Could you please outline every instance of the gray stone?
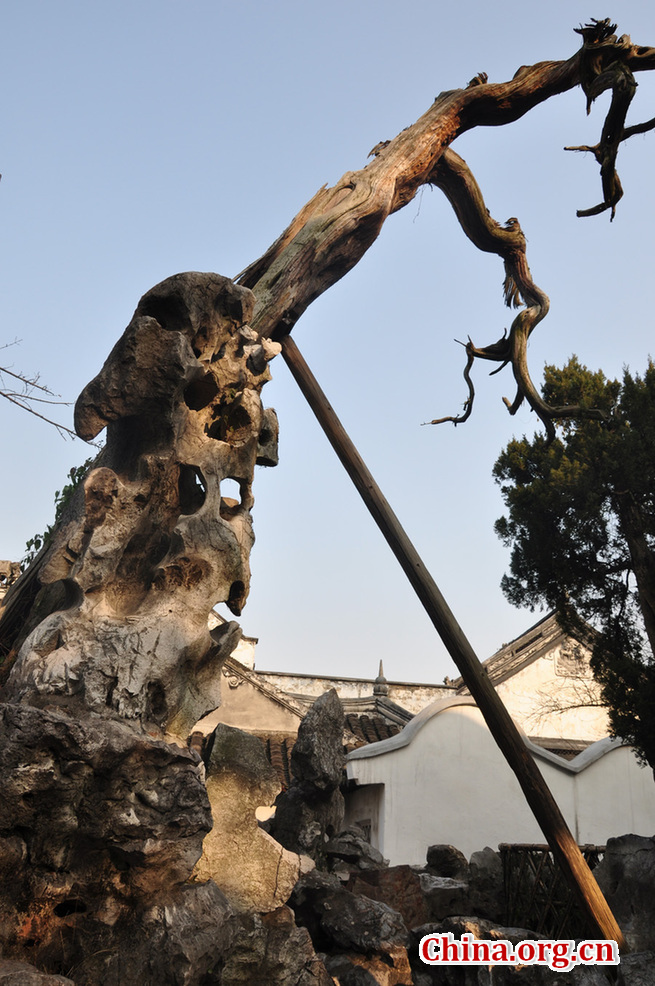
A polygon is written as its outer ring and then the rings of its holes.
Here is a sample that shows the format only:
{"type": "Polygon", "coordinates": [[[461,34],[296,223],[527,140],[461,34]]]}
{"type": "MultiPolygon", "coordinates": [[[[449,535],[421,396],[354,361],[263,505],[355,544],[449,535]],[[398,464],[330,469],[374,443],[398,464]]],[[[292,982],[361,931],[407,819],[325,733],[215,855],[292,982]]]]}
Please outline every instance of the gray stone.
{"type": "Polygon", "coordinates": [[[438,877],[423,872],[420,876],[420,883],[424,898],[426,902],[429,919],[435,921],[446,917],[474,913],[471,902],[468,884],[448,877],[438,877]]]}
{"type": "Polygon", "coordinates": [[[314,945],[319,951],[340,952],[356,951],[365,954],[383,951],[387,945],[407,946],[408,933],[400,914],[383,903],[351,893],[343,888],[336,877],[315,871],[302,877],[296,886],[289,902],[295,913],[297,922],[308,928],[314,945]]]}
{"type": "Polygon", "coordinates": [[[320,958],[316,954],[307,930],[296,927],[292,911],[285,906],[265,915],[243,915],[237,930],[234,943],[221,974],[220,986],[252,986],[257,983],[273,986],[333,986],[333,981],[320,958]]]}
{"type": "Polygon", "coordinates": [[[237,926],[232,910],[220,890],[211,881],[204,884],[191,884],[151,901],[142,900],[135,910],[127,911],[113,923],[95,929],[95,947],[83,949],[81,960],[74,971],[77,986],[175,986],[220,986],[219,972],[232,949],[237,926]]]}
{"type": "Polygon", "coordinates": [[[341,782],[345,761],[343,738],[345,719],[343,708],[335,689],[329,689],[314,702],[299,727],[297,740],[291,753],[291,768],[298,785],[310,794],[318,791],[328,793],[337,789],[341,782]]]}
{"type": "MultiPolygon", "coordinates": [[[[235,622],[211,636],[207,617],[218,602],[239,615],[249,591],[254,468],[257,461],[274,463],[277,428],[274,414],[264,412],[259,392],[270,376],[267,363],[281,348],[246,325],[255,301],[253,293],[216,274],[187,273],[170,278],[148,292],[97,377],[83,390],[75,409],[76,429],[87,440],[107,428],[106,446],[67,501],[51,539],[28,572],[11,589],[0,614],[3,653],[13,655],[0,709],[0,949],[54,972],[73,970],[76,986],[216,986],[233,938],[235,914],[226,897],[212,880],[189,882],[212,821],[202,759],[185,742],[196,721],[220,704],[220,669],[240,638],[235,622]],[[238,499],[221,495],[227,481],[238,483],[238,499]]],[[[277,788],[242,745],[230,763],[226,742],[220,754],[225,768],[208,771],[217,783],[238,779],[245,792],[272,799],[277,788]]],[[[284,852],[274,849],[280,894],[296,880],[283,873],[284,852]]]]}
{"type": "Polygon", "coordinates": [[[618,986],[655,986],[655,951],[645,951],[625,955],[621,957],[621,962],[618,972],[618,986]]]}
{"type": "Polygon", "coordinates": [[[331,688],[316,700],[301,723],[291,757],[293,780],[290,789],[277,797],[275,818],[271,822],[270,831],[274,838],[290,851],[310,856],[321,867],[326,867],[325,845],[342,829],[344,813],[344,799],[339,789],[345,762],[343,735],[345,719],[341,703],[335,690],[331,688]]]}
{"type": "Polygon", "coordinates": [[[426,869],[435,876],[451,878],[455,880],[466,881],[468,877],[468,862],[465,856],[455,847],[445,844],[437,844],[429,847],[426,854],[427,864],[426,869]]]}
{"type": "Polygon", "coordinates": [[[352,892],[384,903],[390,906],[401,915],[407,928],[422,924],[429,918],[425,897],[422,890],[420,876],[408,865],[397,866],[352,873],[345,887],[352,892]]]}
{"type": "Polygon", "coordinates": [[[345,863],[348,870],[376,870],[388,866],[388,862],[377,849],[364,839],[360,831],[353,829],[346,829],[335,838],[330,839],[324,846],[324,853],[328,862],[328,870],[342,870],[345,863]]]}
{"type": "Polygon", "coordinates": [[[472,855],[469,862],[469,890],[472,913],[484,918],[500,922],[504,919],[505,911],[505,901],[503,867],[500,854],[487,847],[472,855]]]}
{"type": "Polygon", "coordinates": [[[134,316],[97,377],[85,388],[76,405],[76,428],[88,439],[107,426],[107,444],[75,492],[31,578],[36,601],[20,632],[2,643],[19,650],[5,689],[8,700],[57,704],[157,725],[184,740],[195,722],[220,704],[220,668],[237,641],[229,634],[219,643],[210,637],[206,620],[215,603],[223,602],[238,616],[247,598],[250,578],[249,555],[254,539],[251,516],[253,475],[257,458],[274,461],[275,417],[264,412],[259,392],[270,376],[266,363],[276,351],[276,344],[259,342],[256,372],[250,370],[241,331],[254,303],[253,293],[216,274],[189,273],[173,276],[142,297],[134,316]],[[221,482],[228,479],[239,482],[240,500],[221,497],[221,482]]]}
{"type": "Polygon", "coordinates": [[[65,906],[66,899],[79,896],[82,887],[91,881],[96,889],[102,881],[111,895],[157,891],[186,881],[201,853],[202,840],[213,824],[200,761],[191,751],[148,737],[128,724],[91,714],[79,721],[58,710],[43,710],[28,706],[4,705],[0,707],[0,774],[3,778],[3,795],[0,801],[0,865],[11,877],[10,894],[15,895],[22,882],[26,889],[35,881],[53,883],[48,891],[49,907],[65,906]]]}
{"type": "Polygon", "coordinates": [[[16,962],[0,958],[0,986],[75,986],[72,980],[58,975],[51,975],[41,972],[35,967],[23,962],[16,962]]]}
{"type": "Polygon", "coordinates": [[[641,952],[655,950],[655,839],[633,835],[626,835],[608,840],[604,858],[594,870],[594,874],[623,933],[632,951],[641,952]]]}

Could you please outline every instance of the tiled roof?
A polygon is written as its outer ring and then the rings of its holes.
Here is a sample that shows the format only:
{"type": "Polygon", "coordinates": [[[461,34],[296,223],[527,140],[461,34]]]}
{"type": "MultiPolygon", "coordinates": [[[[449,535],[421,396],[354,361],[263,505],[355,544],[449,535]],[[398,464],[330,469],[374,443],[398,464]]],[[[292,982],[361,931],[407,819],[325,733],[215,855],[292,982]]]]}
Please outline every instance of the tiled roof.
{"type": "Polygon", "coordinates": [[[554,737],[554,738],[535,736],[529,736],[530,741],[536,745],[567,760],[571,760],[588,747],[593,741],[591,740],[578,740],[554,737]]]}
{"type": "MultiPolygon", "coordinates": [[[[401,727],[395,723],[387,721],[379,715],[347,713],[345,717],[344,742],[344,752],[347,753],[356,748],[394,736],[400,731],[401,727]]],[[[296,736],[258,735],[264,745],[267,757],[273,767],[284,790],[288,789],[293,778],[291,766],[291,753],[296,741],[296,736]]]]}
{"type": "MultiPolygon", "coordinates": [[[[548,652],[566,636],[559,626],[555,613],[549,613],[519,637],[504,646],[482,664],[493,684],[497,685],[548,652]]],[[[459,694],[470,694],[461,677],[449,683],[457,689],[459,694]]]]}
{"type": "Polygon", "coordinates": [[[259,736],[264,745],[267,757],[277,774],[283,790],[287,790],[290,786],[292,778],[290,756],[296,741],[296,736],[277,737],[273,736],[259,736]]]}
{"type": "Polygon", "coordinates": [[[352,736],[352,741],[348,739],[346,745],[348,750],[354,749],[366,744],[386,739],[399,733],[401,728],[398,724],[390,722],[378,715],[348,713],[345,719],[346,729],[352,736]]]}

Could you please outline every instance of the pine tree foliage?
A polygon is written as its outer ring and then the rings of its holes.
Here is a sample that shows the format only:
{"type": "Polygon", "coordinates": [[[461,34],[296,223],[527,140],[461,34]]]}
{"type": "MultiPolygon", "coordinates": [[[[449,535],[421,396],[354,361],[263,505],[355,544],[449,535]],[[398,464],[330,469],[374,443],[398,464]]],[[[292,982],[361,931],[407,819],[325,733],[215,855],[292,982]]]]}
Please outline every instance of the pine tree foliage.
{"type": "Polygon", "coordinates": [[[504,593],[515,606],[555,608],[563,628],[581,634],[591,626],[592,668],[603,689],[613,732],[632,742],[642,759],[655,767],[655,366],[650,362],[642,378],[625,371],[622,381],[606,379],[602,372],[590,372],[574,356],[564,368],[546,367],[543,397],[550,403],[575,403],[604,410],[606,420],[570,419],[557,422],[557,437],[550,443],[543,435],[511,441],[494,466],[494,478],[500,484],[508,514],[496,522],[496,532],[511,550],[510,571],[501,580],[504,593]]]}

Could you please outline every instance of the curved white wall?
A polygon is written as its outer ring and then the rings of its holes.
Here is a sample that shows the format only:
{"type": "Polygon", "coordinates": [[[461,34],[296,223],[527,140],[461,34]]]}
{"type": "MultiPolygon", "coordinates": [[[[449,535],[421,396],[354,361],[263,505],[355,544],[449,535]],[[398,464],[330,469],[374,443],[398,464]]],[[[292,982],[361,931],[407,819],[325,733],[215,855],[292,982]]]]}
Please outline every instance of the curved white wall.
{"type": "MultiPolygon", "coordinates": [[[[359,785],[380,785],[374,799],[354,791],[347,818],[349,822],[358,820],[357,811],[378,811],[373,827],[378,833],[378,848],[391,863],[424,864],[427,846],[438,843],[452,844],[468,855],[486,846],[497,847],[499,843],[540,843],[545,841],[516,780],[489,732],[482,715],[469,698],[437,702],[423,711],[395,738],[361,748],[348,755],[347,774],[359,785]]],[[[631,749],[611,740],[601,740],[569,763],[543,751],[527,742],[578,843],[604,844],[610,836],[631,833],[652,836],[655,832],[655,783],[650,768],[640,768],[631,749]]]]}

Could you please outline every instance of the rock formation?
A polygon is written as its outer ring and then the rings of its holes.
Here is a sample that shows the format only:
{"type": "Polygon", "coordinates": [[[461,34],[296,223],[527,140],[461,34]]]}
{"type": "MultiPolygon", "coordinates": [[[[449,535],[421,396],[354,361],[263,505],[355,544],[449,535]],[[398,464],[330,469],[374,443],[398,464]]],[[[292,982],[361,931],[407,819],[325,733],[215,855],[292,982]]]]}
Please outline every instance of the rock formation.
{"type": "Polygon", "coordinates": [[[281,788],[276,772],[267,760],[263,743],[259,738],[220,723],[209,739],[207,758],[207,788],[213,812],[214,826],[204,840],[203,854],[195,870],[196,877],[202,879],[212,878],[221,888],[234,908],[241,912],[267,913],[286,903],[299,877],[315,867],[312,860],[284,848],[259,826],[256,817],[256,807],[272,805],[281,788]]]}
{"type": "Polygon", "coordinates": [[[340,789],[345,762],[344,745],[344,732],[345,718],[341,703],[335,690],[329,689],[315,701],[301,723],[291,757],[293,780],[289,789],[277,798],[276,813],[271,825],[271,834],[289,850],[309,856],[321,867],[326,867],[326,846],[331,838],[340,833],[344,817],[344,799],[340,789]]]}
{"type": "Polygon", "coordinates": [[[277,344],[259,338],[247,324],[255,299],[250,291],[214,274],[181,274],[166,280],[143,296],[129,325],[96,378],[83,390],[75,409],[76,430],[88,440],[107,427],[107,444],[72,500],[46,552],[38,561],[38,595],[13,644],[15,662],[4,689],[7,701],[116,714],[123,720],[145,722],[184,739],[195,722],[220,703],[218,670],[236,643],[237,626],[228,624],[219,640],[210,639],[206,617],[216,603],[223,602],[238,616],[249,592],[249,553],[254,539],[251,516],[254,463],[274,464],[277,427],[274,413],[261,408],[260,389],[269,378],[267,362],[278,350],[277,344]],[[226,479],[238,483],[239,499],[222,496],[221,485],[226,479]]]}
{"type": "MultiPolygon", "coordinates": [[[[277,427],[274,412],[263,410],[259,392],[269,377],[268,362],[280,347],[259,337],[247,324],[255,301],[251,292],[218,275],[191,273],[172,277],[147,293],[98,376],[83,390],[74,413],[78,433],[88,440],[107,428],[107,444],[70,501],[48,547],[5,597],[0,624],[4,683],[0,713],[0,767],[4,781],[0,812],[0,942],[3,958],[30,963],[80,984],[159,986],[220,983],[220,971],[243,928],[233,906],[214,881],[192,876],[212,821],[203,762],[184,740],[195,721],[220,703],[220,668],[241,635],[234,621],[210,635],[206,625],[211,608],[222,601],[237,615],[248,596],[254,464],[275,465],[277,427]],[[238,498],[223,495],[224,481],[235,481],[238,498]]],[[[280,903],[293,880],[288,874],[272,907],[280,903]]],[[[213,757],[210,775],[222,773],[213,757]]]]}

